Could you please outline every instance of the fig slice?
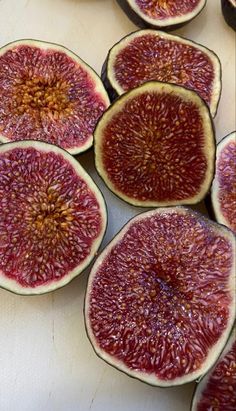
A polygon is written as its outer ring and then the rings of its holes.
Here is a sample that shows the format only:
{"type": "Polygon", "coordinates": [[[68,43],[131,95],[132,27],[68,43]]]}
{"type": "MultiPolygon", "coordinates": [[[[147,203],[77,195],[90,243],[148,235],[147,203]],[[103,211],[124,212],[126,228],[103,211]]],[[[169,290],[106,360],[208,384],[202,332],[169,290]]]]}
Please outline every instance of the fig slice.
{"type": "Polygon", "coordinates": [[[144,27],[161,28],[168,30],[176,29],[184,25],[192,20],[202,11],[206,4],[206,0],[117,0],[118,3],[130,19],[137,25],[142,28],[144,27]]]}
{"type": "Polygon", "coordinates": [[[235,238],[231,231],[191,210],[183,207],[169,207],[154,210],[138,215],[127,224],[98,257],[90,273],[85,301],[85,320],[88,337],[96,353],[105,361],[131,376],[153,385],[162,386],[180,385],[196,379],[207,372],[218,357],[226,342],[235,318],[235,238]]]}
{"type": "Polygon", "coordinates": [[[117,96],[150,80],[156,80],[181,85],[196,91],[205,101],[209,105],[212,116],[215,116],[221,92],[221,65],[219,59],[214,52],[194,42],[178,36],[155,30],[139,30],[123,38],[110,49],[105,63],[103,67],[102,78],[111,97],[117,96]]]}
{"type": "Polygon", "coordinates": [[[220,223],[225,225],[231,229],[236,233],[236,132],[232,132],[221,140],[217,145],[216,156],[216,173],[212,184],[211,193],[211,202],[215,218],[220,223]]]}
{"type": "Polygon", "coordinates": [[[221,4],[222,10],[223,15],[226,22],[235,32],[236,30],[236,0],[221,0],[221,4]]]}
{"type": "Polygon", "coordinates": [[[0,286],[15,293],[27,295],[40,294],[52,291],[65,285],[86,268],[94,256],[102,240],[106,226],[106,208],[102,195],[90,177],[75,159],[66,151],[56,146],[46,143],[31,140],[8,143],[0,146],[0,286]]]}
{"type": "Polygon", "coordinates": [[[191,411],[203,411],[210,410],[235,411],[236,407],[236,328],[234,328],[224,350],[216,364],[200,382],[197,386],[193,399],[191,411]]]}
{"type": "Polygon", "coordinates": [[[94,135],[95,145],[95,163],[98,172],[110,189],[118,196],[129,203],[138,206],[151,207],[167,205],[193,204],[203,200],[210,187],[214,173],[215,151],[214,131],[208,107],[200,97],[194,91],[172,84],[150,81],[126,93],[117,99],[103,115],[97,124],[94,135]]]}
{"type": "Polygon", "coordinates": [[[34,40],[25,39],[8,44],[0,49],[0,142],[6,142],[31,139],[43,141],[57,145],[65,149],[72,154],[76,154],[86,150],[93,145],[93,131],[98,119],[109,105],[109,99],[101,80],[92,68],[71,51],[60,45],[34,40]]]}

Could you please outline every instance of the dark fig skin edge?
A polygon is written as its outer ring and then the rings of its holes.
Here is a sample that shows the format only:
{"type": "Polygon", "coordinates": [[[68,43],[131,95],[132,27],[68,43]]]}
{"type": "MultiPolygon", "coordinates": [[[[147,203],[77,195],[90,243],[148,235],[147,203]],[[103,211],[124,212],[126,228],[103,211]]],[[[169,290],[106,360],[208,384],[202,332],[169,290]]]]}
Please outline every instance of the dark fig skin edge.
{"type": "Polygon", "coordinates": [[[228,0],[221,0],[221,3],[222,13],[227,24],[235,31],[236,31],[236,7],[228,0]]]}
{"type": "MultiPolygon", "coordinates": [[[[25,297],[36,297],[47,294],[56,292],[56,291],[61,289],[66,286],[77,278],[85,272],[85,271],[89,266],[89,265],[94,263],[97,256],[98,255],[102,245],[102,241],[103,241],[107,231],[108,223],[108,218],[106,218],[106,224],[103,236],[99,247],[94,256],[88,263],[81,272],[80,272],[75,276],[69,280],[68,281],[67,283],[51,291],[46,291],[38,293],[26,294],[18,292],[17,293],[7,288],[0,285],[0,288],[13,294],[25,297]]],[[[92,177],[87,172],[78,160],[78,159],[73,156],[64,149],[60,147],[59,148],[64,151],[72,157],[76,159],[80,165],[86,172],[94,184],[98,189],[99,190],[104,201],[105,208],[106,212],[106,216],[108,216],[108,209],[106,201],[104,196],[102,192],[97,185],[92,177]]],[[[4,145],[10,145],[13,143],[11,142],[7,142],[9,143],[4,143],[4,145]]],[[[50,145],[54,146],[51,143],[44,142],[42,143],[50,145]]],[[[26,141],[30,141],[35,142],[35,140],[23,140],[26,141]]],[[[83,154],[85,153],[80,153],[83,154]]]]}
{"type": "MultiPolygon", "coordinates": [[[[97,357],[113,368],[129,377],[133,379],[141,382],[149,386],[156,387],[160,388],[164,390],[172,387],[171,385],[166,387],[160,386],[146,382],[141,378],[135,377],[127,372],[117,367],[116,365],[112,364],[100,356],[95,349],[94,345],[93,345],[89,335],[86,323],[85,305],[88,289],[89,275],[87,281],[86,289],[84,299],[83,310],[84,320],[84,324],[87,337],[91,345],[93,350],[97,357]]],[[[201,219],[209,223],[214,227],[221,227],[227,230],[232,233],[230,229],[221,224],[214,222],[204,215],[198,211],[190,209],[192,213],[193,213],[201,219]]],[[[124,228],[127,225],[134,219],[138,216],[136,215],[127,221],[123,227],[119,230],[106,246],[100,253],[101,254],[110,244],[114,239],[118,237],[120,233],[124,228]]],[[[187,384],[194,382],[196,383],[200,382],[202,378],[206,375],[216,362],[208,368],[197,380],[193,379],[193,380],[188,382],[187,384]]],[[[166,208],[176,208],[188,210],[190,207],[182,206],[167,206],[166,208]]],[[[184,382],[174,386],[176,387],[186,385],[186,383],[184,382]]],[[[229,332],[228,340],[231,334],[234,324],[233,325],[229,332]]],[[[224,346],[218,358],[219,358],[225,347],[224,346]]],[[[143,215],[142,211],[139,215],[143,215]]]]}
{"type": "Polygon", "coordinates": [[[212,205],[211,196],[211,192],[209,191],[205,199],[204,198],[205,206],[209,215],[210,219],[216,222],[216,220],[214,210],[212,205]]]}
{"type": "MultiPolygon", "coordinates": [[[[112,49],[120,43],[131,35],[143,31],[141,30],[137,30],[130,33],[122,38],[112,46],[109,50],[105,60],[102,66],[101,74],[101,78],[106,89],[111,102],[113,102],[117,97],[118,99],[119,95],[117,91],[112,85],[109,78],[108,65],[108,63],[112,49]]],[[[219,63],[220,69],[220,83],[219,98],[217,103],[216,110],[214,116],[214,118],[217,114],[218,109],[222,92],[222,65],[220,60],[217,54],[211,49],[195,41],[188,39],[185,37],[178,35],[174,34],[176,35],[173,35],[173,40],[175,39],[186,40],[190,41],[194,47],[195,45],[204,47],[204,48],[214,54],[219,63]]],[[[164,30],[159,30],[160,32],[164,30]]],[[[156,81],[154,80],[149,80],[152,81],[156,81]]],[[[176,83],[171,83],[174,84],[176,83]]]]}
{"type": "Polygon", "coordinates": [[[105,88],[107,92],[111,102],[113,102],[119,96],[115,89],[112,86],[109,79],[108,70],[108,61],[111,49],[109,51],[105,61],[104,62],[102,66],[101,74],[101,78],[103,82],[105,88]]]}
{"type": "Polygon", "coordinates": [[[159,29],[165,31],[170,31],[178,29],[182,27],[190,22],[194,19],[202,12],[206,5],[207,0],[205,0],[205,3],[202,9],[195,15],[192,18],[181,23],[165,26],[158,26],[158,24],[152,24],[146,21],[140,16],[136,13],[128,3],[127,0],[116,0],[119,5],[124,12],[131,21],[136,25],[141,28],[148,28],[159,29]]]}
{"type": "MultiPolygon", "coordinates": [[[[99,121],[98,122],[96,128],[95,126],[94,135],[94,156],[95,168],[98,174],[108,189],[120,200],[135,208],[138,207],[145,209],[149,209],[147,208],[153,209],[159,207],[157,206],[152,206],[140,205],[140,204],[137,206],[129,202],[118,196],[118,194],[113,191],[107,184],[106,180],[103,177],[99,172],[96,163],[96,140],[95,135],[97,127],[98,127],[99,121]]],[[[201,100],[203,105],[205,105],[209,113],[209,117],[211,121],[211,125],[214,138],[215,147],[214,154],[214,168],[212,172],[212,176],[210,186],[209,184],[208,191],[202,197],[198,202],[190,204],[185,205],[185,207],[190,207],[200,203],[203,201],[210,191],[210,188],[215,175],[216,153],[215,126],[208,106],[203,99],[199,96],[201,100]]],[[[108,108],[102,115],[100,118],[101,119],[105,113],[111,109],[116,102],[117,100],[125,98],[133,89],[128,91],[120,96],[118,96],[116,100],[114,100],[108,108]]],[[[197,94],[195,91],[187,89],[186,87],[173,84],[171,85],[174,87],[181,87],[193,93],[197,94]]],[[[157,81],[150,81],[146,83],[157,83],[159,82],[157,81]]],[[[172,207],[184,206],[184,201],[183,204],[174,206],[173,204],[172,207]]],[[[172,206],[168,204],[164,206],[160,206],[162,207],[168,207],[172,206]]]]}

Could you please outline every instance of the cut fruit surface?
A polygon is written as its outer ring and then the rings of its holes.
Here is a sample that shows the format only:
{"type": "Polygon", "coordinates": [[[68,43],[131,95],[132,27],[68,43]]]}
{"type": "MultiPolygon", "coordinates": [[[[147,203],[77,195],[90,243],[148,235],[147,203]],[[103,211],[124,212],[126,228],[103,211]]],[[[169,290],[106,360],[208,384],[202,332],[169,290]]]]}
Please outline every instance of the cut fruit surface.
{"type": "Polygon", "coordinates": [[[213,117],[216,112],[221,90],[221,68],[219,59],[212,51],[198,44],[186,39],[156,30],[140,30],[125,37],[111,48],[107,57],[102,76],[109,92],[110,87],[118,96],[125,92],[138,86],[149,80],[155,80],[182,85],[197,92],[205,101],[209,106],[213,117]]]}
{"type": "Polygon", "coordinates": [[[202,10],[206,4],[206,0],[132,0],[117,0],[130,19],[136,24],[142,27],[147,27],[171,29],[175,29],[187,23],[197,16],[202,10]]]}
{"type": "Polygon", "coordinates": [[[216,220],[230,228],[236,233],[236,132],[233,132],[222,139],[217,146],[216,165],[216,172],[211,191],[211,195],[212,205],[216,220]]]}
{"type": "Polygon", "coordinates": [[[201,98],[194,92],[178,86],[159,82],[148,82],[124,94],[117,99],[101,118],[97,125],[94,135],[95,143],[95,161],[98,172],[112,191],[124,200],[134,205],[145,206],[191,204],[199,202],[207,193],[213,177],[215,156],[215,145],[214,132],[211,118],[208,108],[201,98]]]}
{"type": "Polygon", "coordinates": [[[204,411],[208,410],[231,411],[235,411],[236,407],[236,328],[234,328],[225,348],[222,354],[216,364],[200,382],[197,386],[194,396],[191,411],[204,411]]]}
{"type": "Polygon", "coordinates": [[[90,177],[72,156],[60,148],[47,143],[32,141],[22,141],[1,145],[0,149],[0,286],[16,293],[23,294],[41,294],[61,287],[66,284],[87,267],[94,256],[102,240],[106,226],[106,209],[102,195],[90,177]]]}
{"type": "Polygon", "coordinates": [[[5,142],[30,139],[39,140],[58,145],[73,154],[84,151],[92,146],[94,128],[99,118],[109,105],[109,99],[101,81],[97,74],[84,62],[77,56],[69,50],[59,45],[35,40],[20,40],[4,46],[0,50],[0,141],[5,142]]]}
{"type": "Polygon", "coordinates": [[[104,360],[130,375],[148,383],[159,386],[169,386],[182,384],[196,379],[207,371],[217,359],[226,342],[235,318],[235,239],[233,233],[225,227],[211,221],[190,209],[179,207],[161,208],[141,214],[130,221],[103,251],[96,261],[90,273],[85,302],[85,319],[88,336],[97,354],[104,360]]]}

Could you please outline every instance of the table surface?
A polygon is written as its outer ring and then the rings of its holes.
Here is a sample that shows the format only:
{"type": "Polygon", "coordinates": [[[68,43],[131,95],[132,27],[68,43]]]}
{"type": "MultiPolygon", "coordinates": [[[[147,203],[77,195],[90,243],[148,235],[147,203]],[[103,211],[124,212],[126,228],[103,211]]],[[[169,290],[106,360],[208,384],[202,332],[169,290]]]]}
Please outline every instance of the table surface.
{"type": "MultiPolygon", "coordinates": [[[[44,296],[32,297],[17,296],[0,289],[0,411],[89,411],[185,411],[189,410],[194,384],[165,389],[155,388],[130,378],[97,358],[86,336],[83,317],[83,302],[88,270],[70,284],[62,289],[44,296]]],[[[99,73],[108,49],[123,36],[137,29],[127,18],[114,0],[0,0],[0,46],[19,38],[34,38],[58,43],[67,46],[87,62],[99,73]]],[[[235,128],[235,34],[225,23],[221,14],[220,0],[209,0],[205,10],[192,22],[176,32],[200,43],[214,50],[221,59],[223,71],[223,90],[217,116],[214,121],[217,141],[235,128]]],[[[103,247],[125,223],[130,218],[142,210],[129,206],[109,192],[96,174],[93,165],[93,151],[80,156],[81,163],[93,177],[98,184],[105,196],[108,206],[109,223],[103,247]]]]}

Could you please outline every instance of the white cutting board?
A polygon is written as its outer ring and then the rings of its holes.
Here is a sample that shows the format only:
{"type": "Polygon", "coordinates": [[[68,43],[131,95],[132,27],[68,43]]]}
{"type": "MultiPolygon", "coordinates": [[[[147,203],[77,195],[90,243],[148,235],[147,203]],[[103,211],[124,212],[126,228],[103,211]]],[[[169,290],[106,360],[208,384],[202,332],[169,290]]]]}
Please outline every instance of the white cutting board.
{"type": "MultiPolygon", "coordinates": [[[[175,411],[185,411],[189,410],[194,384],[167,389],[155,388],[130,378],[105,363],[95,355],[85,333],[83,317],[83,302],[88,270],[66,287],[51,294],[37,297],[20,297],[0,289],[0,411],[7,411],[175,411]]],[[[0,46],[16,39],[25,38],[34,38],[63,44],[79,55],[99,73],[108,49],[123,36],[136,29],[118,6],[115,0],[0,0],[0,46]]],[[[221,14],[220,0],[208,0],[207,6],[200,16],[177,33],[199,42],[213,49],[221,59],[223,70],[223,87],[221,100],[215,121],[217,141],[235,128],[235,36],[233,30],[226,25],[221,14]]],[[[141,211],[124,203],[108,191],[94,171],[93,162],[93,152],[81,155],[81,162],[99,185],[105,196],[108,206],[109,222],[103,247],[128,219],[141,211]]]]}

